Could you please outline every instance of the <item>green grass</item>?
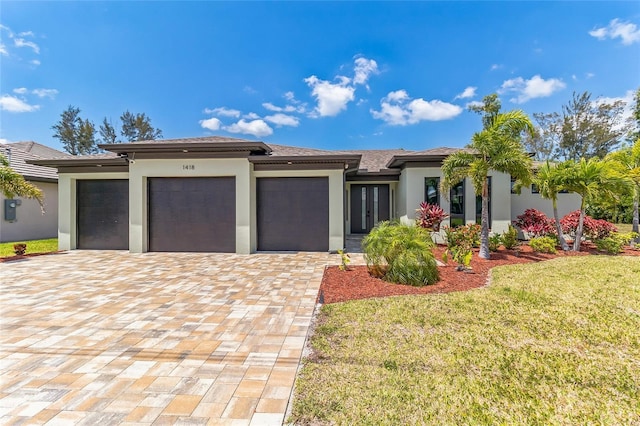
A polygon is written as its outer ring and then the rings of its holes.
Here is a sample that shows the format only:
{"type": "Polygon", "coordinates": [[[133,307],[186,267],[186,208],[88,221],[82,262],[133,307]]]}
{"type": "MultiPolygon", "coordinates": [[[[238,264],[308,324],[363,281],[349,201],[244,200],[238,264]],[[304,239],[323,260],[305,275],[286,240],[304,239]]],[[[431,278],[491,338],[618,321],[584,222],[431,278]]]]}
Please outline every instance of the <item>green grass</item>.
{"type": "Polygon", "coordinates": [[[58,238],[53,238],[51,239],[38,240],[18,241],[14,242],[0,243],[0,257],[4,257],[13,256],[14,252],[13,245],[16,243],[27,243],[27,254],[34,253],[39,253],[54,252],[58,250],[58,238]]]}
{"type": "Polygon", "coordinates": [[[623,233],[627,233],[632,232],[632,224],[615,224],[615,225],[619,232],[623,233]]]}
{"type": "Polygon", "coordinates": [[[471,424],[636,424],[640,416],[640,257],[587,256],[560,258],[545,262],[494,268],[491,286],[469,292],[364,300],[323,306],[312,341],[315,353],[306,360],[297,381],[291,421],[300,424],[348,424],[369,425],[429,424],[448,425],[471,424]]]}

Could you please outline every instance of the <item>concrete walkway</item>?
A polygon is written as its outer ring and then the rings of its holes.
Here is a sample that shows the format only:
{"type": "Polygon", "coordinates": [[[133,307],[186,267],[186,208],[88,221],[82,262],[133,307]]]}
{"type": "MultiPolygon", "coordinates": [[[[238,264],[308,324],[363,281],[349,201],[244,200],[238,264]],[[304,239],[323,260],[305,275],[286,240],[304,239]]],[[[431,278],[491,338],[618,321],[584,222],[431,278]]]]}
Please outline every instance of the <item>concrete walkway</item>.
{"type": "Polygon", "coordinates": [[[190,424],[279,425],[283,422],[324,268],[328,263],[337,264],[337,257],[319,253],[238,255],[232,254],[178,254],[156,253],[138,254],[104,251],[75,251],[0,264],[0,424],[101,424],[190,424]]]}

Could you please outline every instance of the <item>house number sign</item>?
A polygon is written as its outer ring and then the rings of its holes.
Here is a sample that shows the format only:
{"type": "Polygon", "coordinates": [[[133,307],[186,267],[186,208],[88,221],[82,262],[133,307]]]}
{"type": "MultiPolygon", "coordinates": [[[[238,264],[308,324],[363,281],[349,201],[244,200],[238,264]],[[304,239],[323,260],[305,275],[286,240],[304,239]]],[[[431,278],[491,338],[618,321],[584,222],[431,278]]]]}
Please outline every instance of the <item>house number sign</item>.
{"type": "Polygon", "coordinates": [[[183,164],[182,169],[185,170],[195,170],[195,165],[191,164],[183,164]]]}

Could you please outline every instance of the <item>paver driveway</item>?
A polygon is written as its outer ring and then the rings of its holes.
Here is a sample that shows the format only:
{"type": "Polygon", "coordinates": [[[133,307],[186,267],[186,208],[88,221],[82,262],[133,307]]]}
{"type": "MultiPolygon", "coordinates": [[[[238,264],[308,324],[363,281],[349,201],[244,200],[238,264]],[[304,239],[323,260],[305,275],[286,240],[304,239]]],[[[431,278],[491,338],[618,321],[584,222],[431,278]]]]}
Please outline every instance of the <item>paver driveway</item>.
{"type": "Polygon", "coordinates": [[[237,255],[233,254],[175,254],[157,253],[135,254],[107,251],[74,251],[0,264],[0,423],[57,424],[244,424],[277,425],[283,421],[324,268],[331,258],[328,254],[310,253],[237,255]]]}

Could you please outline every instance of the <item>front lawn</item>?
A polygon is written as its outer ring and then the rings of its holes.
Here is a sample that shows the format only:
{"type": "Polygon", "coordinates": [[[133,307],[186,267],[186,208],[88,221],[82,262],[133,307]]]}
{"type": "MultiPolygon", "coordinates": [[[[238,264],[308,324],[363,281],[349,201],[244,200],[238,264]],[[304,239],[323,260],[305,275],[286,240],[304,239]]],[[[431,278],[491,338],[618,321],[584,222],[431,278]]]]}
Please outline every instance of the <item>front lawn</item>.
{"type": "Polygon", "coordinates": [[[312,341],[314,352],[306,361],[297,381],[291,421],[301,424],[631,424],[638,421],[640,408],[640,258],[625,256],[576,256],[529,264],[498,267],[492,270],[491,286],[466,292],[362,300],[323,306],[312,341]]]}
{"type": "Polygon", "coordinates": [[[14,256],[14,250],[13,246],[17,243],[27,243],[27,249],[26,254],[41,253],[53,252],[58,251],[58,238],[53,238],[51,239],[38,240],[20,241],[14,242],[0,243],[0,257],[5,257],[14,256]]]}

